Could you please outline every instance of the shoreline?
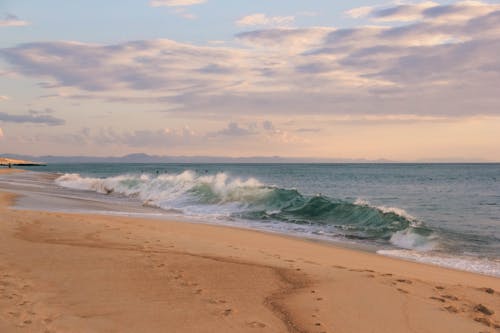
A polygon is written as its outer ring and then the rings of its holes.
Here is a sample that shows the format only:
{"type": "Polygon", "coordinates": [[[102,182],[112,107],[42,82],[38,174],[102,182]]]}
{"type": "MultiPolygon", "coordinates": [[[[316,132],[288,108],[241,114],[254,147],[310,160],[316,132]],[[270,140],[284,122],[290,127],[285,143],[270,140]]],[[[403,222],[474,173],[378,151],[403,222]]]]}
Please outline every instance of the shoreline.
{"type": "MultiPolygon", "coordinates": [[[[200,218],[198,219],[174,215],[170,216],[160,213],[157,215],[145,213],[117,212],[90,211],[56,210],[43,210],[46,212],[55,214],[59,213],[63,214],[92,215],[104,217],[113,217],[162,221],[178,223],[186,223],[196,225],[205,225],[246,231],[272,235],[292,240],[324,245],[330,247],[358,252],[366,253],[386,258],[433,267],[454,271],[495,278],[500,278],[500,276],[484,273],[480,271],[475,271],[471,269],[463,269],[423,260],[419,261],[410,257],[400,256],[392,254],[385,254],[382,252],[401,251],[412,251],[407,249],[383,249],[375,247],[375,245],[368,245],[359,243],[328,239],[319,237],[306,236],[295,234],[242,225],[208,222],[200,218]]],[[[11,207],[11,209],[21,212],[36,212],[40,210],[36,209],[11,207]]],[[[452,257],[450,254],[449,258],[458,259],[462,257],[452,257]]]]}
{"type": "Polygon", "coordinates": [[[8,332],[41,331],[54,332],[79,331],[135,331],[230,332],[469,332],[494,331],[500,329],[500,279],[493,277],[412,262],[289,236],[219,225],[100,215],[15,210],[8,208],[16,196],[0,192],[0,304],[0,330],[8,332]],[[479,305],[496,313],[487,315],[479,305]]]}
{"type": "MultiPolygon", "coordinates": [[[[112,203],[98,198],[86,198],[70,197],[74,204],[69,205],[70,209],[48,208],[57,206],[43,206],[37,204],[33,205],[33,201],[15,207],[20,210],[29,210],[33,211],[40,210],[63,213],[96,214],[107,216],[119,216],[173,221],[231,227],[246,230],[253,230],[285,237],[301,240],[322,243],[333,246],[377,254],[383,256],[411,262],[415,262],[455,270],[470,272],[477,274],[500,278],[498,262],[490,258],[480,258],[476,256],[461,256],[443,252],[420,252],[410,248],[403,248],[389,244],[385,245],[372,243],[368,244],[347,239],[337,239],[330,236],[325,236],[273,227],[256,221],[234,220],[228,221],[193,215],[176,214],[175,209],[171,212],[153,205],[144,204],[140,205],[139,201],[131,203],[136,207],[131,210],[128,206],[125,211],[125,205],[129,206],[129,202],[112,203]],[[94,206],[103,204],[95,210],[85,207],[88,202],[92,202],[94,206]],[[80,200],[82,205],[77,204],[80,200]]],[[[39,172],[31,170],[26,171],[37,174],[44,174],[51,179],[56,179],[60,174],[49,172],[39,172]]],[[[69,202],[63,203],[55,201],[58,207],[67,207],[69,202]]],[[[97,194],[94,190],[79,190],[83,193],[97,194]]],[[[51,194],[50,196],[62,198],[67,197],[51,194]]],[[[63,186],[63,188],[70,190],[73,188],[63,186]]],[[[103,195],[103,199],[108,198],[103,195]]]]}

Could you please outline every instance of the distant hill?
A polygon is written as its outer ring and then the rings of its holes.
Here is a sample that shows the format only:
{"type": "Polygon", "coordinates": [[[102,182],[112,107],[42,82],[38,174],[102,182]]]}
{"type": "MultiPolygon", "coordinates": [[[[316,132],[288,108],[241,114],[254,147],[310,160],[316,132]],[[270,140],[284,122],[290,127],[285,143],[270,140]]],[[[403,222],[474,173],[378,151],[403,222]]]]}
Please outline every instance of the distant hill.
{"type": "Polygon", "coordinates": [[[394,162],[384,159],[377,160],[355,159],[339,159],[317,158],[295,158],[275,156],[267,157],[221,157],[199,156],[166,156],[150,155],[142,153],[135,153],[119,157],[103,157],[81,156],[35,156],[11,154],[1,154],[0,157],[22,160],[28,160],[40,163],[54,164],[61,163],[389,163],[394,162]]]}

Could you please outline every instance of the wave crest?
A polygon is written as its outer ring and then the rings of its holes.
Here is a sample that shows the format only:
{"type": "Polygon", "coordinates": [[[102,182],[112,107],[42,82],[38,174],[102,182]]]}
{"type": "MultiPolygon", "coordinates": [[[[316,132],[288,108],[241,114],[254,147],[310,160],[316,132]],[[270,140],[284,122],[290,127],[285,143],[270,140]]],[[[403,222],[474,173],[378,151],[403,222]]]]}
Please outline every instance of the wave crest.
{"type": "Polygon", "coordinates": [[[243,179],[232,177],[226,173],[219,173],[212,175],[200,175],[192,171],[188,170],[178,174],[164,174],[156,176],[145,174],[128,174],[105,178],[82,177],[78,174],[65,174],[55,180],[59,186],[82,190],[88,190],[106,194],[116,193],[137,198],[148,205],[170,210],[174,209],[189,214],[195,214],[209,217],[222,214],[228,217],[264,222],[269,221],[291,224],[315,226],[317,230],[325,229],[331,233],[353,239],[366,239],[389,242],[399,247],[423,250],[432,249],[437,241],[432,232],[419,221],[400,208],[371,206],[368,202],[360,200],[350,202],[319,195],[313,196],[304,195],[295,189],[287,189],[266,185],[254,178],[243,179]]]}

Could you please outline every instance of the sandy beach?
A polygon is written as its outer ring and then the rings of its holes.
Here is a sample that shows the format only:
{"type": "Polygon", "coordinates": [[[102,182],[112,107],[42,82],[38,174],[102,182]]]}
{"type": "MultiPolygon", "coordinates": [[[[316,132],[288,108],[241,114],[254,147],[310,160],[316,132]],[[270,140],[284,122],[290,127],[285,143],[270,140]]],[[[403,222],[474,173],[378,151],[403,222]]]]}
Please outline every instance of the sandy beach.
{"type": "MultiPolygon", "coordinates": [[[[23,211],[9,208],[16,199],[15,195],[0,191],[0,332],[319,332],[352,333],[367,332],[495,332],[500,330],[500,279],[491,277],[398,260],[364,252],[337,247],[327,244],[243,229],[192,223],[94,215],[23,211]]],[[[2,169],[1,173],[17,171],[2,169]]]]}

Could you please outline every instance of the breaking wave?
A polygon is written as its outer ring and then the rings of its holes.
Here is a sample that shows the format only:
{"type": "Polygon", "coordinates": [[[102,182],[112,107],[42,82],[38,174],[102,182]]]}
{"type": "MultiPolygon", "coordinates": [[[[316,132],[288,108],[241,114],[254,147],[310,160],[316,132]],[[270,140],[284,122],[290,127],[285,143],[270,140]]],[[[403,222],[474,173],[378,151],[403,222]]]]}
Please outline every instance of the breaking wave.
{"type": "Polygon", "coordinates": [[[402,209],[398,208],[374,206],[365,201],[359,200],[352,202],[336,199],[321,195],[305,195],[294,189],[288,189],[264,184],[253,178],[244,180],[232,177],[225,173],[220,173],[213,175],[201,175],[191,171],[185,171],[179,174],[164,174],[155,176],[147,174],[138,175],[128,174],[105,178],[97,178],[83,177],[78,174],[65,174],[56,179],[56,183],[61,186],[74,189],[94,191],[99,193],[110,194],[114,193],[136,198],[146,205],[158,207],[167,210],[175,210],[187,215],[200,215],[208,218],[222,215],[228,218],[273,223],[277,222],[299,226],[313,226],[317,234],[328,234],[355,240],[371,240],[384,243],[390,242],[397,247],[422,251],[434,249],[437,245],[437,238],[434,232],[402,209]]]}

